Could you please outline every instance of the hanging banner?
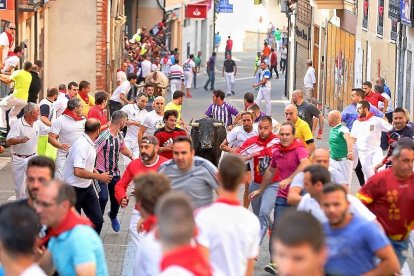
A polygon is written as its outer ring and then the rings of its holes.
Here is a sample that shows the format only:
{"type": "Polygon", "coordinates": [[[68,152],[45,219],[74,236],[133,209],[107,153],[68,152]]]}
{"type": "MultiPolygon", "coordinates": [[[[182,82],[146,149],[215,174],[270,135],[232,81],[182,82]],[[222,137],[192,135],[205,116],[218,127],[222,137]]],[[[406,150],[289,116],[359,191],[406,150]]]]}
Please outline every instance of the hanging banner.
{"type": "Polygon", "coordinates": [[[400,7],[401,23],[405,25],[411,26],[413,25],[412,14],[412,0],[400,0],[400,7]]]}
{"type": "Polygon", "coordinates": [[[208,8],[206,4],[188,4],[186,8],[186,18],[202,19],[206,19],[207,17],[207,8],[208,8]]]}

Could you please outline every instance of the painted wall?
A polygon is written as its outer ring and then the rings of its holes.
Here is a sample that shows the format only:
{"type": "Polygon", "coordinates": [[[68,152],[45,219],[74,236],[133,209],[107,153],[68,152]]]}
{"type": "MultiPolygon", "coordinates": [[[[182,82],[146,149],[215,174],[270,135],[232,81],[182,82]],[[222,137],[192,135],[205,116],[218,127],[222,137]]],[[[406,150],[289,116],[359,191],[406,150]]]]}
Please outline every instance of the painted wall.
{"type": "MultiPolygon", "coordinates": [[[[153,26],[163,19],[163,13],[162,9],[158,5],[156,0],[139,0],[138,3],[138,28],[145,26],[150,30],[153,26]]],[[[160,3],[163,7],[163,1],[159,0],[160,3]]],[[[136,30],[131,30],[132,34],[136,32],[136,30]]]]}
{"type": "Polygon", "coordinates": [[[96,83],[96,32],[97,28],[96,13],[96,1],[72,0],[61,0],[59,1],[50,1],[50,6],[48,16],[48,34],[47,38],[48,50],[48,57],[45,61],[49,69],[48,80],[45,86],[56,86],[62,83],[66,84],[71,81],[77,81],[86,80],[90,82],[92,91],[95,91],[96,83]]]}

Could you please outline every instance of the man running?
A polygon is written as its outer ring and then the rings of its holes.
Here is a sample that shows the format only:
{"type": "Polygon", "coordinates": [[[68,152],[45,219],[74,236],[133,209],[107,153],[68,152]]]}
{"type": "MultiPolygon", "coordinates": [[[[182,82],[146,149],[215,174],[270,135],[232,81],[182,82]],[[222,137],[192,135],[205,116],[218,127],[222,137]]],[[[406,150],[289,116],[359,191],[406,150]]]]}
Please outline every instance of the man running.
{"type": "Polygon", "coordinates": [[[290,104],[285,107],[285,114],[286,120],[291,122],[294,124],[295,130],[295,137],[299,139],[305,144],[308,151],[310,155],[312,154],[315,149],[315,143],[313,135],[310,128],[308,124],[298,116],[298,111],[297,107],[293,104],[290,104]]]}
{"type": "Polygon", "coordinates": [[[225,93],[223,91],[219,90],[214,90],[212,98],[213,102],[208,108],[204,114],[207,117],[209,117],[223,122],[225,127],[230,131],[233,127],[232,120],[232,116],[236,116],[240,113],[239,112],[234,106],[224,101],[225,97],[225,93]]]}
{"type": "Polygon", "coordinates": [[[141,139],[144,135],[153,135],[157,129],[162,128],[164,125],[163,119],[164,111],[165,101],[164,97],[160,96],[154,100],[154,110],[146,114],[138,132],[138,143],[140,143],[141,139]]]}
{"type": "Polygon", "coordinates": [[[268,69],[265,61],[261,61],[260,66],[262,70],[260,74],[259,81],[258,83],[253,84],[253,88],[254,88],[258,87],[259,89],[257,97],[255,101],[256,104],[260,105],[260,104],[263,99],[265,100],[266,108],[266,114],[270,116],[271,116],[271,82],[270,84],[271,73],[268,69]]]}
{"type": "Polygon", "coordinates": [[[230,54],[227,54],[225,60],[223,64],[222,73],[222,77],[225,77],[227,90],[227,94],[228,96],[235,95],[234,89],[235,77],[237,73],[237,67],[235,62],[232,58],[230,54]]]}

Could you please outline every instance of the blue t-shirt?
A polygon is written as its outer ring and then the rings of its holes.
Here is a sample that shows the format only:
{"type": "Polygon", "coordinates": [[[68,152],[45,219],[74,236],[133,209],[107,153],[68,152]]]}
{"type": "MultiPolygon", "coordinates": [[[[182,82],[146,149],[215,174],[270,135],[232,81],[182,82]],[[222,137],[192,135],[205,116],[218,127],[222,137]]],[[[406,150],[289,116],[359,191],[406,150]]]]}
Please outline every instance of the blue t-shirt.
{"type": "Polygon", "coordinates": [[[54,265],[59,275],[66,276],[76,275],[76,266],[83,264],[92,262],[96,263],[96,276],[107,276],[108,272],[102,241],[98,235],[91,227],[83,225],[79,225],[74,228],[56,237],[51,238],[48,245],[48,248],[52,256],[54,265]]]}
{"type": "Polygon", "coordinates": [[[375,268],[376,252],[381,249],[390,244],[388,239],[376,223],[367,220],[358,216],[354,216],[350,222],[345,228],[339,229],[332,229],[329,224],[325,223],[324,228],[328,249],[328,259],[325,265],[325,272],[330,275],[342,275],[346,276],[361,275],[375,268]]]}
{"type": "MultiPolygon", "coordinates": [[[[351,130],[354,122],[358,119],[358,114],[356,105],[351,104],[344,108],[344,109],[341,113],[342,121],[345,122],[346,126],[349,130],[351,130]]],[[[384,114],[374,106],[370,104],[370,112],[371,112],[376,116],[381,118],[384,117],[384,114]]]]}
{"type": "Polygon", "coordinates": [[[221,42],[221,36],[218,34],[216,34],[214,38],[215,40],[215,44],[216,46],[220,44],[221,42]]]}

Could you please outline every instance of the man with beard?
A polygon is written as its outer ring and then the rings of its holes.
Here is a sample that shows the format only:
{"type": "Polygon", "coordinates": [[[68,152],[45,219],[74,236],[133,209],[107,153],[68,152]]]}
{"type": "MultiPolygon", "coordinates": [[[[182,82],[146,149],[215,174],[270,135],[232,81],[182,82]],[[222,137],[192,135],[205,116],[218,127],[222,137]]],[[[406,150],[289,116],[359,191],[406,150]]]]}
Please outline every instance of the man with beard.
{"type": "Polygon", "coordinates": [[[374,113],[369,112],[370,104],[368,101],[363,100],[357,104],[357,109],[359,116],[358,120],[354,122],[351,132],[351,136],[356,142],[358,153],[365,179],[365,181],[373,175],[374,175],[374,166],[383,160],[383,154],[380,146],[381,138],[381,131],[391,131],[392,126],[384,120],[374,116],[374,113]]]}
{"type": "MultiPolygon", "coordinates": [[[[290,122],[284,122],[280,128],[279,137],[280,135],[280,145],[273,150],[270,164],[264,173],[262,183],[259,190],[252,192],[250,196],[252,199],[262,194],[269,185],[274,185],[272,180],[275,175],[279,175],[280,180],[279,187],[275,200],[274,221],[277,226],[278,220],[283,213],[289,206],[287,203],[287,197],[290,185],[294,176],[310,164],[308,157],[308,153],[302,141],[295,138],[295,126],[290,122]]],[[[268,272],[274,274],[275,270],[275,265],[271,263],[264,269],[268,272]]]]}
{"type": "Polygon", "coordinates": [[[275,195],[277,191],[280,179],[278,172],[269,180],[268,186],[262,189],[262,185],[264,178],[264,174],[266,170],[270,165],[273,150],[279,146],[280,141],[278,135],[272,133],[272,118],[266,115],[260,119],[258,130],[258,135],[248,139],[235,151],[245,158],[245,160],[250,160],[250,167],[253,168],[253,181],[250,185],[249,192],[251,194],[260,189],[262,191],[255,197],[251,197],[251,201],[253,213],[259,218],[260,224],[260,245],[263,241],[263,239],[271,225],[270,217],[269,216],[275,204],[275,195]]]}
{"type": "MultiPolygon", "coordinates": [[[[253,125],[253,113],[245,111],[241,113],[242,126],[238,126],[233,129],[227,134],[227,138],[224,140],[220,146],[221,150],[226,152],[235,153],[240,146],[248,139],[254,136],[258,136],[258,130],[256,125],[253,125]]],[[[250,202],[248,195],[249,185],[251,181],[251,167],[247,162],[247,168],[245,182],[245,188],[243,198],[243,206],[248,209],[250,202]]]]}
{"type": "Polygon", "coordinates": [[[393,275],[398,274],[400,268],[396,254],[395,254],[389,241],[380,227],[375,223],[369,221],[359,216],[355,216],[350,213],[349,208],[350,203],[347,199],[347,190],[340,185],[333,184],[329,184],[324,187],[321,204],[327,217],[329,222],[324,224],[324,228],[327,239],[328,255],[328,259],[325,265],[325,273],[329,275],[393,275]]]}
{"type": "Polygon", "coordinates": [[[123,136],[121,131],[125,126],[127,119],[127,114],[120,110],[112,112],[111,122],[109,128],[101,133],[95,143],[97,155],[95,163],[95,168],[99,173],[108,172],[112,177],[109,183],[100,181],[98,180],[99,188],[99,201],[102,213],[104,214],[106,205],[108,201],[108,197],[109,195],[111,206],[110,211],[108,215],[111,220],[112,229],[117,233],[120,229],[120,225],[117,219],[118,209],[119,211],[119,205],[115,197],[115,186],[120,177],[120,171],[118,165],[120,153],[132,160],[133,156],[130,150],[126,147],[123,136]]]}
{"type": "MultiPolygon", "coordinates": [[[[142,138],[139,146],[140,148],[140,154],[141,158],[133,160],[129,163],[120,179],[115,186],[115,196],[121,207],[124,208],[129,204],[129,198],[126,193],[128,186],[135,177],[141,174],[144,174],[148,172],[156,172],[162,163],[164,163],[168,159],[158,155],[158,140],[154,136],[148,135],[142,138]]],[[[141,216],[136,207],[135,207],[132,213],[130,225],[130,233],[134,246],[134,253],[137,249],[142,236],[137,231],[137,226],[138,222],[141,218],[141,216]]]]}

